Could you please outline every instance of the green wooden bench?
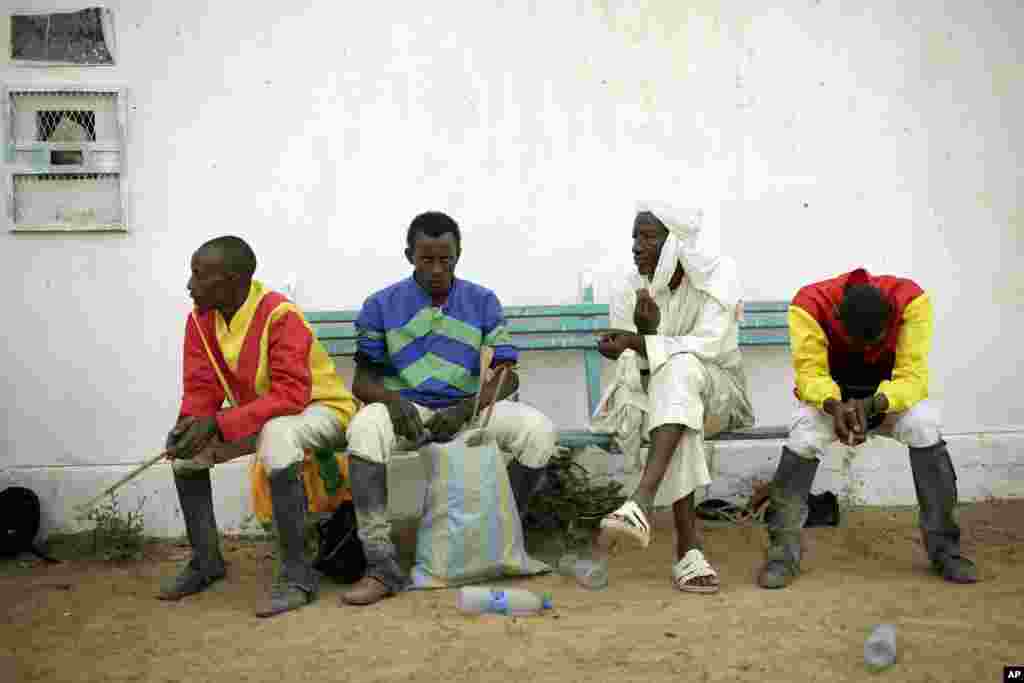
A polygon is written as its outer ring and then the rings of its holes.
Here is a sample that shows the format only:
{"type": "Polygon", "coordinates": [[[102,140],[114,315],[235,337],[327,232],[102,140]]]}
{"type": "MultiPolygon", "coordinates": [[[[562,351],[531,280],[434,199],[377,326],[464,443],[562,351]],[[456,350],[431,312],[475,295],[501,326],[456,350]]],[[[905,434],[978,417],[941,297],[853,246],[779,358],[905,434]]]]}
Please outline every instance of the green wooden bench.
{"type": "MultiPolygon", "coordinates": [[[[578,351],[583,354],[589,411],[592,416],[601,397],[601,378],[602,358],[597,350],[597,340],[592,331],[609,327],[609,305],[592,303],[590,290],[584,295],[585,303],[551,306],[516,306],[504,308],[505,317],[519,352],[578,351]]],[[[744,318],[740,326],[740,347],[769,346],[789,346],[789,337],[786,317],[789,301],[762,301],[744,303],[744,318]]],[[[304,313],[331,357],[342,358],[354,356],[356,349],[356,335],[354,324],[359,311],[313,311],[304,313]]],[[[563,430],[559,432],[559,445],[572,449],[595,445],[609,450],[612,446],[610,436],[584,430],[563,430]]],[[[786,437],[788,426],[780,425],[723,432],[715,436],[714,440],[775,439],[786,437]]]]}

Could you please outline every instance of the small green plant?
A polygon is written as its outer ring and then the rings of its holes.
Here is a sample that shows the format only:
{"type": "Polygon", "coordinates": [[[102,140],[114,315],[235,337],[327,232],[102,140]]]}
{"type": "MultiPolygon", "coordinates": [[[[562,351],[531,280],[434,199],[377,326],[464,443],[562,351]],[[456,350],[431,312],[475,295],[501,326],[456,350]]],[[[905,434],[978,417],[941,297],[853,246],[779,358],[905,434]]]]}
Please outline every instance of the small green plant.
{"type": "Polygon", "coordinates": [[[592,481],[586,469],[575,461],[573,452],[560,452],[552,457],[547,468],[547,482],[531,501],[527,524],[528,528],[547,531],[560,531],[565,550],[573,550],[586,546],[597,528],[602,517],[618,508],[627,499],[622,493],[622,484],[612,481],[599,485],[592,481]]]}
{"type": "Polygon", "coordinates": [[[94,523],[93,538],[93,553],[109,561],[138,560],[142,558],[145,543],[144,528],[144,516],[142,509],[146,501],[146,496],[140,499],[137,508],[133,511],[123,512],[115,494],[111,494],[110,498],[89,511],[86,519],[94,523]]]}

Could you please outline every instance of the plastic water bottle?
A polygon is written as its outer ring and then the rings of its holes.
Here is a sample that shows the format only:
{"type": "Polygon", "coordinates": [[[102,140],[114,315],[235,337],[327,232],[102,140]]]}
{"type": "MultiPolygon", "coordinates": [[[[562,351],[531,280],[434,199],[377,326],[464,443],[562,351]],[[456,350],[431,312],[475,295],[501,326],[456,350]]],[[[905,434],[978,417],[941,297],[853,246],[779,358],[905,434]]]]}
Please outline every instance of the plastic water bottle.
{"type": "Polygon", "coordinates": [[[895,662],[897,653],[896,646],[896,637],[895,626],[888,624],[882,624],[875,627],[875,628],[865,643],[864,650],[865,663],[870,670],[879,671],[890,666],[895,662]]]}
{"type": "Polygon", "coordinates": [[[477,586],[469,586],[459,589],[456,600],[456,605],[459,610],[466,614],[496,613],[510,616],[523,616],[537,614],[553,607],[550,593],[545,593],[539,596],[529,591],[520,589],[494,589],[477,586]]]}
{"type": "Polygon", "coordinates": [[[571,553],[563,556],[559,561],[558,566],[559,573],[565,576],[574,577],[581,586],[593,590],[599,590],[608,587],[608,560],[582,559],[575,554],[571,553]]]}

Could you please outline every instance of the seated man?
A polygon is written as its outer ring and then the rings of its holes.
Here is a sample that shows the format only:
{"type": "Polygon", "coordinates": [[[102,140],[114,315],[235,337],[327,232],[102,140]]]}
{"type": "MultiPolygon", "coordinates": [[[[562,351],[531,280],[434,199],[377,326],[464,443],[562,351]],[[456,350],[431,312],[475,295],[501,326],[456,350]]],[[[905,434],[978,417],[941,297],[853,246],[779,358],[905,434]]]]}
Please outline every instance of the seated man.
{"type": "Polygon", "coordinates": [[[521,517],[556,447],[556,431],[550,419],[524,404],[502,400],[517,390],[518,380],[511,369],[517,361],[498,298],[487,288],[453,277],[462,250],[458,224],[444,213],[431,212],[418,215],[408,227],[406,257],[415,269],[413,275],[374,294],[365,301],[357,321],[358,341],[353,392],[367,406],[355,416],[348,430],[352,495],[368,565],[366,576],[341,596],[344,603],[366,606],[403,589],[408,585],[397,564],[387,506],[387,465],[394,450],[415,448],[429,440],[447,442],[472,418],[474,398],[485,370],[479,367],[481,345],[495,348],[492,368],[509,367],[502,392],[495,396],[497,373],[485,384],[480,399],[481,409],[497,400],[489,428],[500,448],[514,457],[507,470],[521,517]]]}
{"type": "Polygon", "coordinates": [[[614,329],[599,340],[599,353],[618,362],[617,378],[596,413],[594,427],[609,426],[639,454],[641,436],[650,436],[650,449],[642,477],[635,492],[618,510],[602,519],[600,543],[609,549],[623,539],[646,548],[653,532],[649,520],[655,497],[673,507],[677,537],[676,559],[672,571],[674,584],[680,591],[707,593],[718,591],[718,575],[706,561],[697,537],[693,493],[696,487],[711,483],[704,450],[704,434],[753,425],[753,414],[738,344],[739,285],[733,262],[698,244],[702,216],[701,212],[681,212],[665,205],[641,203],[632,228],[633,254],[638,273],[630,277],[625,292],[612,302],[610,321],[614,329]]]}
{"type": "Polygon", "coordinates": [[[266,604],[257,609],[258,616],[269,616],[305,605],[316,597],[317,576],[304,555],[305,492],[297,471],[307,449],[343,448],[346,428],[358,405],[335,371],[334,365],[295,304],[252,279],[257,263],[252,249],[240,238],[225,235],[203,244],[192,257],[188,289],[196,307],[186,322],[184,357],[184,391],[179,420],[168,438],[168,457],[172,459],[175,483],[193,555],[179,575],[163,587],[160,597],[171,601],[201,591],[226,574],[214,516],[210,471],[211,465],[254,450],[269,475],[273,515],[279,537],[281,568],[266,604]],[[232,407],[221,409],[226,396],[232,407]]]}
{"type": "Polygon", "coordinates": [[[929,375],[928,362],[933,325],[930,297],[912,280],[889,276],[871,276],[861,268],[844,275],[805,286],[797,294],[788,311],[797,398],[802,401],[793,418],[791,431],[769,490],[773,515],[768,520],[770,545],[767,560],[758,577],[762,588],[784,588],[798,575],[800,567],[800,532],[807,507],[806,501],[821,456],[834,439],[851,446],[862,444],[873,427],[907,445],[920,511],[920,524],[924,545],[933,566],[950,582],[975,583],[976,567],[960,554],[959,529],[953,513],[957,502],[956,476],[934,410],[927,399],[929,375]]]}

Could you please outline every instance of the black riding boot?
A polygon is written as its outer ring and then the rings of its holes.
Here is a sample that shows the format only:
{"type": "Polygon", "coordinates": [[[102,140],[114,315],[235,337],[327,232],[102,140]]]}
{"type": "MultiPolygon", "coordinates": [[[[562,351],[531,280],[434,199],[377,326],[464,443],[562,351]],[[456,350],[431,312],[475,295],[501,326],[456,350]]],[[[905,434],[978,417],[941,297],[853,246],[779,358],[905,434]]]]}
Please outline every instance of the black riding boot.
{"type": "Polygon", "coordinates": [[[946,580],[957,583],[973,583],[977,581],[977,572],[974,563],[960,555],[960,530],[955,517],[957,498],[956,475],[945,442],[941,441],[934,446],[923,448],[910,448],[910,462],[920,511],[919,520],[923,542],[934,569],[942,574],[946,580]]]}
{"type": "Polygon", "coordinates": [[[763,588],[783,588],[799,575],[801,554],[801,529],[807,514],[807,500],[819,462],[817,458],[810,459],[801,457],[784,446],[777,470],[770,486],[770,514],[765,520],[768,527],[770,543],[765,564],[761,570],[758,581],[763,588]]]}

